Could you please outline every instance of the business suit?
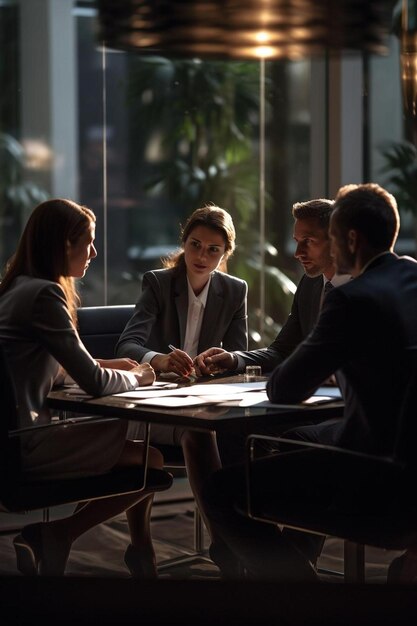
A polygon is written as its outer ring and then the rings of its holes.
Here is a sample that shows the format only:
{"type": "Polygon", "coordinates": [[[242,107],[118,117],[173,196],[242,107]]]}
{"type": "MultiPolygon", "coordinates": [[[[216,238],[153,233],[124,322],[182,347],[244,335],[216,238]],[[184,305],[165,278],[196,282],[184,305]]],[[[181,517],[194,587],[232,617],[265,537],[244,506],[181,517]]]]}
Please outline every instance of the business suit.
{"type": "MultiPolygon", "coordinates": [[[[166,354],[170,351],[169,344],[182,348],[184,344],[188,310],[188,287],[185,268],[148,271],[143,277],[142,292],[137,302],[135,311],[122,334],[116,347],[116,352],[119,357],[129,357],[141,361],[147,352],[152,351],[166,354]]],[[[247,349],[247,312],[246,308],[247,282],[215,270],[212,275],[198,345],[198,354],[212,346],[222,347],[228,350],[247,349]]]]}
{"type": "MultiPolygon", "coordinates": [[[[262,367],[262,372],[266,373],[273,370],[276,366],[285,360],[307,336],[311,331],[318,318],[323,289],[323,275],[311,278],[304,274],[299,283],[293,299],[290,315],[277,336],[270,346],[266,348],[247,351],[235,351],[241,359],[237,369],[239,371],[249,365],[258,365],[262,367]]],[[[240,434],[228,435],[224,434],[219,440],[219,447],[222,460],[225,465],[243,462],[246,454],[246,438],[248,433],[243,430],[240,434]]]]}
{"type": "MultiPolygon", "coordinates": [[[[298,402],[309,396],[328,376],[340,368],[346,377],[348,392],[343,425],[334,425],[338,443],[344,447],[382,455],[391,454],[395,442],[398,412],[407,382],[407,362],[403,355],[406,346],[417,345],[417,262],[388,253],[374,259],[360,276],[328,294],[316,327],[287,361],[275,369],[268,384],[268,396],[274,402],[298,402]]],[[[255,480],[259,490],[267,489],[268,497],[280,502],[280,493],[290,494],[315,510],[341,506],[346,514],[350,497],[366,505],[369,496],[382,497],[386,483],[378,472],[350,463],[350,456],[330,468],[328,457],[322,458],[307,450],[301,455],[281,455],[257,462],[254,469],[255,480]]],[[[228,546],[241,558],[248,569],[258,576],[266,572],[272,574],[279,563],[299,560],[300,554],[294,547],[298,539],[293,535],[279,534],[267,524],[248,519],[238,514],[234,507],[237,502],[241,507],[245,497],[244,467],[221,470],[215,476],[206,493],[211,522],[228,546]]]]}
{"type": "MultiPolygon", "coordinates": [[[[122,334],[116,347],[116,352],[119,357],[129,357],[141,361],[147,352],[153,351],[167,354],[170,350],[169,344],[182,348],[185,340],[188,310],[188,286],[185,267],[148,271],[143,278],[142,291],[137,303],[135,311],[122,334]]],[[[215,270],[212,275],[202,322],[198,346],[198,353],[212,346],[219,346],[228,350],[247,349],[247,283],[242,280],[215,270]]],[[[151,442],[157,444],[179,445],[185,429],[168,426],[156,426],[152,428],[151,442]]],[[[137,423],[129,423],[128,436],[132,438],[142,438],[144,434],[144,426],[137,423]]]]}
{"type": "Polygon", "coordinates": [[[323,275],[313,278],[303,275],[295,293],[290,314],[278,335],[269,347],[250,351],[236,352],[243,359],[246,365],[260,365],[263,372],[271,371],[280,363],[284,361],[307,336],[314,326],[318,318],[323,287],[323,275]]]}
{"type": "MultiPolygon", "coordinates": [[[[19,428],[50,423],[51,415],[46,402],[46,398],[53,385],[63,383],[63,368],[87,393],[97,396],[135,389],[138,383],[132,374],[101,368],[84,347],[72,322],[61,285],[51,281],[20,275],[0,298],[0,337],[14,381],[18,410],[19,428]]],[[[125,444],[126,426],[122,421],[106,424],[48,429],[22,437],[22,460],[24,469],[39,478],[52,475],[56,477],[101,473],[108,470],[116,463],[125,444]]]]}
{"type": "Polygon", "coordinates": [[[396,423],[394,418],[396,414],[406,378],[406,366],[402,354],[405,346],[417,343],[417,262],[408,258],[400,258],[393,254],[388,253],[375,259],[359,277],[332,291],[327,297],[318,322],[313,332],[290,358],[273,372],[268,385],[268,395],[273,402],[297,402],[308,396],[327,376],[340,368],[346,380],[349,396],[346,400],[343,432],[340,433],[340,440],[345,446],[376,453],[389,453],[392,447],[396,423]],[[302,377],[296,374],[301,371],[305,372],[302,377]]]}

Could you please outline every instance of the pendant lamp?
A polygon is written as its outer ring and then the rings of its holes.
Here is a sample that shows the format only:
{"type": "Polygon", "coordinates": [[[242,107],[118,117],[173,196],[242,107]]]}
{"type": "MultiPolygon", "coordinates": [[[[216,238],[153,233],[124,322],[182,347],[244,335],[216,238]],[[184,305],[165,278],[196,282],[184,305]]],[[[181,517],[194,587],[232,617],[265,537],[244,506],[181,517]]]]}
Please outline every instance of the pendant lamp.
{"type": "Polygon", "coordinates": [[[233,59],[283,58],[288,59],[298,59],[342,50],[346,52],[367,51],[374,53],[385,53],[393,6],[392,0],[98,0],[99,16],[99,40],[104,41],[107,47],[124,50],[131,50],[147,54],[158,54],[176,57],[190,57],[233,59]]]}

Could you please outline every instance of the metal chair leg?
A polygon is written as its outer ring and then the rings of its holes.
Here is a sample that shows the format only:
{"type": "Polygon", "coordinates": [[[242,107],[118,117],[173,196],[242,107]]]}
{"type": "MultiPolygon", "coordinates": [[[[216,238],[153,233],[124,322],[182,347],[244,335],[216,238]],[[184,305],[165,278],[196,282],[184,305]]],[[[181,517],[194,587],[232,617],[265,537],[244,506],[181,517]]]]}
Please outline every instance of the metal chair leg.
{"type": "Polygon", "coordinates": [[[365,546],[361,544],[357,544],[346,540],[344,542],[344,574],[345,582],[350,583],[365,583],[365,546]]]}
{"type": "Polygon", "coordinates": [[[202,517],[196,504],[194,511],[194,549],[197,554],[202,554],[204,551],[204,525],[202,517]]]}

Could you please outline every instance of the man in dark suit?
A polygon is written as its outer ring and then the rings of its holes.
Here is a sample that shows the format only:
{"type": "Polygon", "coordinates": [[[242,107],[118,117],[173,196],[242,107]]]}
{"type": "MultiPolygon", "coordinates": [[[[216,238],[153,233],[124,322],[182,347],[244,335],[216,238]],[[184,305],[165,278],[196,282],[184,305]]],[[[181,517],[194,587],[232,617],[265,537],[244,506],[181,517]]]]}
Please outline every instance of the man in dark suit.
{"type": "Polygon", "coordinates": [[[335,268],[330,253],[330,242],[328,234],[329,221],[333,208],[334,202],[326,199],[317,199],[298,203],[293,206],[294,228],[293,235],[296,245],[295,258],[302,264],[305,273],[296,290],[290,314],[286,322],[272,344],[266,348],[247,351],[227,352],[220,348],[210,348],[197,356],[195,362],[201,373],[206,374],[217,368],[233,371],[243,371],[246,365],[260,365],[263,372],[271,371],[288,356],[305,339],[316,323],[322,302],[325,285],[330,281],[334,287],[348,280],[347,276],[335,276],[335,268]]]}
{"type": "MultiPolygon", "coordinates": [[[[305,399],[332,373],[341,369],[348,383],[342,427],[334,424],[336,444],[344,447],[386,456],[392,452],[396,436],[399,399],[403,397],[407,378],[407,365],[404,355],[405,347],[417,344],[417,264],[413,259],[396,257],[393,251],[399,228],[399,218],[395,199],[377,184],[344,186],[338,193],[330,222],[331,253],[338,271],[351,274],[355,279],[330,292],[326,298],[317,324],[305,341],[272,373],[267,389],[270,400],[277,403],[297,403],[305,399]]],[[[244,467],[224,469],[215,475],[206,492],[210,516],[229,551],[242,562],[251,576],[298,580],[314,580],[315,572],[293,538],[289,538],[275,526],[247,518],[238,511],[245,506],[245,484],[244,467]]],[[[330,467],[314,458],[286,461],[286,454],[255,462],[257,483],[279,502],[279,491],[284,485],[287,493],[306,500],[316,510],[336,505],[339,488],[365,500],[374,489],[383,488],[371,473],[361,473],[350,466],[348,473],[341,467],[330,467]]]]}
{"type": "MultiPolygon", "coordinates": [[[[327,199],[315,199],[293,204],[292,211],[294,220],[293,237],[296,243],[295,257],[301,264],[305,272],[296,290],[290,314],[286,322],[272,344],[267,348],[248,351],[228,352],[220,348],[211,348],[201,353],[195,360],[197,368],[205,375],[218,368],[239,372],[244,370],[247,365],[260,365],[264,373],[272,370],[287,358],[308,335],[316,323],[324,297],[330,287],[336,287],[350,279],[350,275],[336,274],[334,263],[330,253],[330,241],[328,231],[330,218],[335,202],[327,199]]],[[[246,454],[246,438],[249,433],[243,430],[238,434],[229,435],[225,433],[217,436],[218,447],[223,467],[243,462],[246,454]]],[[[303,533],[297,540],[313,563],[321,550],[323,539],[303,533]]],[[[293,430],[292,436],[317,440],[319,432],[323,436],[325,430],[331,437],[326,441],[332,444],[333,431],[326,426],[317,424],[293,430]]],[[[229,559],[226,551],[212,544],[210,552],[213,559],[225,575],[227,569],[233,574],[235,568],[232,563],[228,568],[229,559]]]]}

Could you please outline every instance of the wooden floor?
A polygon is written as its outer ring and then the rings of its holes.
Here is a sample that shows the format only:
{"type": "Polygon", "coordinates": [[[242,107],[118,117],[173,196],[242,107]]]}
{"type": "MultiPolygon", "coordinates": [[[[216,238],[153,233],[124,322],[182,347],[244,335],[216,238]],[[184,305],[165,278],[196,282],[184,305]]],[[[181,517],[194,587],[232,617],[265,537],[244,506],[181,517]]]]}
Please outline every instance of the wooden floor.
{"type": "MultiPolygon", "coordinates": [[[[162,570],[158,582],[139,583],[130,579],[123,561],[124,550],[128,542],[127,525],[123,517],[119,517],[88,532],[74,543],[64,579],[27,579],[17,573],[12,542],[14,534],[0,534],[0,625],[33,624],[34,615],[42,616],[44,623],[65,624],[152,624],[252,625],[265,624],[301,625],[388,624],[417,623],[417,589],[385,585],[387,566],[396,553],[367,549],[367,585],[349,586],[342,583],[343,579],[335,574],[322,574],[322,584],[313,586],[221,581],[216,567],[206,558],[162,570]]],[[[186,479],[176,479],[174,489],[159,495],[153,512],[152,533],[159,564],[193,550],[193,503],[186,500],[191,496],[186,479]],[[174,504],[166,500],[175,497],[185,500],[174,504]]],[[[319,564],[321,568],[342,573],[342,547],[340,542],[328,539],[319,564]]],[[[38,519],[37,515],[21,516],[0,513],[0,532],[12,526],[18,527],[38,519]]],[[[58,517],[71,512],[63,508],[53,511],[58,517]]]]}

